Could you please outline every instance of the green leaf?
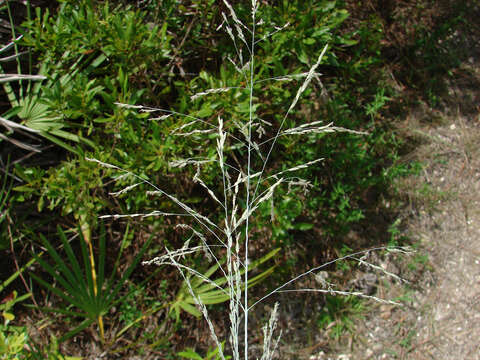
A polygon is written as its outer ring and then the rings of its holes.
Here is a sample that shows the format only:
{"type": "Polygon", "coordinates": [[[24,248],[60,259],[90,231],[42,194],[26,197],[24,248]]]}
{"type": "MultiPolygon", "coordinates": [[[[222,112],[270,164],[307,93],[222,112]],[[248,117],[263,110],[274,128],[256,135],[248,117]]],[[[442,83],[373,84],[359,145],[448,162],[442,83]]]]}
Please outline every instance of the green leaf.
{"type": "Polygon", "coordinates": [[[294,225],[294,229],[298,230],[303,231],[311,230],[312,229],[314,225],[310,223],[305,223],[301,222],[303,223],[297,223],[294,225]]]}
{"type": "Polygon", "coordinates": [[[27,268],[33,264],[34,261],[35,263],[35,258],[32,258],[23,266],[13,274],[7,279],[0,284],[0,292],[4,290],[4,288],[5,288],[18,277],[19,277],[22,272],[27,268]]]}
{"type": "Polygon", "coordinates": [[[209,103],[202,105],[201,111],[200,109],[196,114],[197,117],[202,118],[208,117],[212,115],[213,113],[213,111],[209,103]]]}
{"type": "MultiPolygon", "coordinates": [[[[230,297],[228,291],[220,288],[219,287],[229,282],[225,275],[215,280],[208,279],[226,262],[225,258],[220,261],[211,267],[204,273],[202,277],[198,276],[193,276],[190,280],[190,284],[195,294],[204,305],[211,305],[221,303],[229,300],[230,297]]],[[[178,322],[181,309],[197,317],[201,317],[201,312],[194,306],[195,302],[194,298],[188,288],[186,281],[184,281],[177,294],[175,301],[171,304],[169,313],[174,312],[178,322]]],[[[251,262],[248,268],[249,270],[254,269],[270,259],[280,251],[280,247],[271,251],[259,259],[251,262]]],[[[248,288],[254,286],[270,275],[274,270],[276,266],[273,266],[254,277],[249,279],[248,288]]],[[[239,273],[244,275],[245,268],[239,273]]],[[[239,286],[243,289],[243,284],[239,286]]]]}
{"type": "Polygon", "coordinates": [[[5,320],[10,321],[14,320],[15,318],[16,317],[12,314],[7,312],[3,312],[2,315],[5,319],[5,320]]]}
{"type": "Polygon", "coordinates": [[[302,41],[302,42],[307,45],[312,45],[316,43],[317,41],[313,38],[307,38],[302,41]]]}
{"type": "Polygon", "coordinates": [[[187,350],[177,353],[177,355],[181,356],[188,359],[197,360],[203,360],[203,358],[199,355],[192,349],[187,349],[187,350]]]}
{"type": "Polygon", "coordinates": [[[84,321],[60,339],[62,341],[74,335],[98,320],[98,317],[105,315],[115,303],[122,300],[127,294],[117,299],[118,293],[131,274],[150,244],[153,238],[148,239],[120,280],[114,280],[115,271],[106,285],[104,272],[106,248],[105,238],[106,234],[103,229],[100,236],[99,261],[93,261],[99,267],[96,271],[98,275],[95,279],[92,275],[91,255],[84,239],[80,228],[78,229],[81,253],[82,263],[78,261],[72,248],[63,231],[58,227],[59,236],[66,254],[66,259],[62,258],[49,242],[42,235],[41,238],[49,254],[56,265],[56,269],[35,254],[35,258],[42,268],[56,280],[57,285],[53,286],[35,274],[31,274],[32,278],[44,287],[65,301],[69,305],[81,310],[81,312],[56,308],[49,308],[43,310],[65,314],[72,317],[83,317],[84,321]],[[98,288],[95,296],[94,287],[98,288]]]}
{"type": "Polygon", "coordinates": [[[181,301],[179,304],[179,305],[183,310],[192,315],[198,318],[199,317],[203,314],[194,306],[193,306],[185,301],[181,301]]]}

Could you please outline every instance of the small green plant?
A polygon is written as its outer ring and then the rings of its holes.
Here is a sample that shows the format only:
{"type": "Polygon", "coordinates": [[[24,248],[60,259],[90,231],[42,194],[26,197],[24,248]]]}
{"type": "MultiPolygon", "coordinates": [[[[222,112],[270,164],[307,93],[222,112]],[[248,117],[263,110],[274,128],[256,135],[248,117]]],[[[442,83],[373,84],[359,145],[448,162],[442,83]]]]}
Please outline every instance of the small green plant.
{"type": "Polygon", "coordinates": [[[106,252],[106,236],[104,232],[100,235],[98,265],[96,266],[91,242],[87,242],[79,230],[79,245],[81,250],[83,269],[76,257],[73,249],[66,237],[65,233],[59,228],[58,233],[66,255],[66,260],[56,251],[54,247],[45,237],[41,236],[42,241],[54,263],[55,267],[51,266],[48,262],[36,255],[35,258],[45,271],[57,282],[56,286],[47,282],[36,274],[30,274],[37,282],[66,302],[70,306],[66,308],[42,308],[42,310],[55,312],[72,317],[81,317],[85,320],[58,340],[61,342],[73,336],[97,321],[102,342],[105,342],[105,336],[103,318],[113,306],[122,300],[126,295],[118,296],[123,287],[150,244],[151,239],[145,243],[141,249],[120,279],[116,280],[115,277],[122,251],[119,252],[109,279],[105,278],[106,252]],[[71,305],[80,311],[70,310],[71,305]]]}
{"type": "Polygon", "coordinates": [[[399,345],[404,348],[409,348],[412,346],[412,342],[416,340],[414,339],[417,334],[417,330],[416,329],[412,329],[408,331],[404,338],[399,341],[399,345]]]}
{"type": "Polygon", "coordinates": [[[343,271],[350,271],[352,268],[352,262],[348,257],[347,255],[352,253],[353,249],[348,246],[344,244],[343,244],[341,248],[338,252],[338,257],[345,260],[343,260],[337,261],[336,264],[337,268],[343,271]]]}
{"type": "Polygon", "coordinates": [[[318,318],[317,323],[319,327],[324,328],[331,325],[331,336],[337,339],[346,331],[350,331],[353,329],[354,319],[359,317],[364,310],[364,307],[361,299],[356,296],[336,296],[327,294],[325,297],[325,305],[318,318]]]}
{"type": "Polygon", "coordinates": [[[62,354],[59,348],[59,342],[57,338],[52,335],[49,340],[49,344],[41,348],[35,344],[29,343],[28,346],[29,350],[28,355],[25,359],[32,360],[83,360],[83,357],[73,356],[66,356],[62,354]]]}
{"type": "Polygon", "coordinates": [[[388,230],[387,230],[390,235],[389,237],[388,244],[391,246],[395,246],[399,245],[399,244],[404,237],[400,228],[401,223],[402,219],[398,218],[389,226],[388,230]]]}
{"type": "Polygon", "coordinates": [[[392,99],[385,95],[385,88],[380,88],[378,92],[376,93],[372,102],[366,105],[366,115],[370,116],[373,120],[376,115],[377,115],[378,111],[384,107],[387,102],[392,99]]]}
{"type": "Polygon", "coordinates": [[[0,284],[0,297],[2,300],[0,304],[0,309],[3,320],[3,322],[0,326],[0,359],[19,359],[18,356],[24,354],[24,348],[28,341],[28,334],[26,328],[11,325],[11,322],[16,318],[12,311],[14,306],[14,305],[25,300],[31,296],[30,292],[19,297],[17,291],[13,290],[10,294],[6,295],[2,294],[3,290],[19,276],[27,268],[36,260],[32,259],[20,269],[13,274],[6,280],[0,284]]]}
{"type": "MultiPolygon", "coordinates": [[[[183,358],[194,360],[221,360],[222,358],[219,353],[220,349],[218,348],[209,349],[205,357],[203,357],[197,353],[194,349],[190,348],[189,348],[185,350],[177,353],[177,355],[182,357],[183,358]]],[[[224,359],[227,360],[231,359],[231,356],[225,356],[224,359]]],[[[222,350],[223,352],[224,342],[220,345],[222,345],[222,350]]]]}
{"type": "MultiPolygon", "coordinates": [[[[145,290],[144,287],[137,287],[130,283],[127,294],[118,306],[118,310],[119,316],[118,320],[125,324],[130,324],[136,319],[143,316],[142,312],[138,307],[137,300],[145,290]]],[[[138,322],[136,325],[139,326],[138,322]]]]}
{"type": "Polygon", "coordinates": [[[0,327],[0,358],[7,360],[16,360],[21,358],[19,356],[26,354],[24,348],[27,344],[28,340],[28,335],[25,327],[18,327],[9,325],[10,320],[4,319],[4,323],[0,327]]]}
{"type": "MultiPolygon", "coordinates": [[[[181,310],[185,311],[194,316],[201,318],[202,314],[195,306],[197,298],[205,305],[209,305],[222,303],[230,299],[231,294],[222,287],[228,282],[226,275],[215,280],[209,279],[221,266],[225,264],[226,259],[223,260],[210,267],[204,274],[198,274],[192,280],[188,274],[188,279],[185,279],[177,293],[175,300],[170,306],[170,313],[174,313],[178,323],[181,310]]],[[[248,267],[248,271],[250,271],[272,258],[281,250],[278,248],[270,252],[258,260],[252,261],[248,267]]],[[[248,287],[252,287],[259,283],[272,273],[276,267],[275,265],[256,276],[249,279],[248,287]]],[[[240,271],[242,276],[245,270],[240,271]]],[[[190,271],[194,274],[196,272],[190,271]]],[[[243,285],[240,287],[243,289],[243,285]]]]}
{"type": "Polygon", "coordinates": [[[429,270],[433,270],[430,261],[429,256],[427,253],[420,251],[417,248],[417,253],[413,256],[407,266],[408,266],[409,270],[414,271],[422,270],[425,269],[429,270]]]}

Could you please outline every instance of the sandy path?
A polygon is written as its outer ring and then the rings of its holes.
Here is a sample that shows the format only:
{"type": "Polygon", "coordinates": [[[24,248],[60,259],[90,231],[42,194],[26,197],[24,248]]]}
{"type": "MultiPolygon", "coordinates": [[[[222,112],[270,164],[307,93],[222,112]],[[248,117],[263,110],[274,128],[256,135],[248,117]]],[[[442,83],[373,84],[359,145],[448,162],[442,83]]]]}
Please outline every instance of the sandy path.
{"type": "Polygon", "coordinates": [[[411,279],[411,284],[406,286],[381,278],[377,293],[379,297],[390,299],[398,296],[403,297],[404,308],[378,304],[359,322],[352,338],[337,346],[335,352],[314,354],[308,358],[317,360],[336,359],[391,359],[480,360],[480,101],[480,62],[470,62],[464,70],[472,80],[467,88],[462,80],[454,79],[450,86],[449,105],[458,103],[459,108],[470,109],[459,116],[460,111],[452,111],[452,106],[445,107],[451,112],[440,113],[429,110],[415,110],[405,121],[409,133],[422,143],[412,154],[425,165],[420,176],[411,177],[400,185],[405,196],[411,200],[411,205],[402,222],[407,225],[403,233],[420,246],[416,255],[404,260],[389,258],[381,260],[388,270],[411,279]],[[421,263],[423,254],[427,260],[426,264],[421,263]],[[413,264],[417,270],[408,271],[413,264]]]}
{"type": "MultiPolygon", "coordinates": [[[[416,150],[417,155],[426,165],[420,177],[412,178],[405,188],[413,200],[406,235],[421,245],[418,254],[428,254],[427,270],[411,283],[410,291],[399,285],[388,281],[379,287],[380,297],[391,298],[402,293],[408,297],[405,308],[378,306],[359,325],[349,349],[343,349],[335,355],[324,355],[317,359],[412,359],[459,360],[480,359],[480,114],[466,118],[461,116],[444,116],[440,124],[426,128],[419,127],[414,131],[425,143],[416,150]]],[[[391,265],[395,268],[395,260],[391,265]]]]}

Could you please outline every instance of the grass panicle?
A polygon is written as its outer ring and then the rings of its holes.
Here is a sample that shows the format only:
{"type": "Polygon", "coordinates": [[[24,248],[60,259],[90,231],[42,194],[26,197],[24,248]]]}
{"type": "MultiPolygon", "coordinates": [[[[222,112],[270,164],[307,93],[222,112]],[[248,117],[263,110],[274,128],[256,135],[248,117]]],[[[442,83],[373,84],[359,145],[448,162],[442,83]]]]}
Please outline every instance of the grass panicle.
{"type": "MultiPolygon", "coordinates": [[[[346,132],[361,136],[367,133],[334,126],[323,121],[315,121],[287,128],[287,120],[299,103],[312,80],[319,77],[318,69],[327,53],[328,45],[324,46],[315,62],[308,71],[290,75],[260,79],[255,72],[257,63],[256,46],[263,41],[269,41],[274,34],[288,27],[288,23],[265,31],[266,35],[257,35],[257,27],[269,25],[257,20],[261,2],[252,0],[249,22],[241,21],[234,8],[227,0],[222,0],[228,12],[222,14],[223,23],[217,29],[224,29],[235,45],[236,59],[228,58],[240,75],[241,86],[212,88],[200,91],[190,97],[191,101],[198,101],[205,97],[221,96],[230,91],[241,91],[247,93],[249,108],[242,121],[217,116],[215,122],[172,110],[117,103],[118,106],[160,115],[150,120],[161,121],[171,117],[177,118],[181,125],[172,131],[171,136],[214,136],[216,143],[216,154],[212,157],[197,157],[174,159],[169,162],[172,168],[194,167],[195,173],[192,180],[204,189],[221,212],[220,221],[215,222],[214,217],[202,214],[178,198],[139,176],[114,165],[94,159],[89,159],[103,166],[120,171],[140,182],[112,195],[118,195],[136,188],[139,183],[147,184],[155,190],[147,193],[165,197],[178,206],[181,211],[177,213],[158,211],[141,214],[104,215],[111,218],[161,216],[184,216],[193,220],[190,225],[181,225],[193,231],[192,237],[188,238],[183,247],[177,250],[166,249],[166,254],[142,263],[160,265],[168,264],[177,268],[198,310],[206,320],[221,360],[227,357],[221,341],[216,334],[212,319],[194,281],[200,281],[226,294],[229,300],[228,313],[230,324],[229,339],[230,345],[229,350],[234,360],[248,359],[250,355],[248,333],[252,331],[249,327],[249,310],[275,293],[297,291],[286,288],[301,278],[318,271],[336,261],[354,259],[363,264],[365,260],[359,259],[366,251],[346,256],[310,270],[292,279],[254,302],[250,299],[248,290],[257,277],[251,275],[252,265],[260,260],[251,259],[250,248],[250,233],[254,226],[252,222],[253,215],[263,203],[271,202],[277,189],[282,186],[299,187],[306,191],[313,185],[306,180],[289,176],[294,172],[310,167],[322,161],[322,157],[268,175],[268,165],[280,137],[323,133],[346,132]],[[277,125],[259,118],[255,110],[257,101],[255,84],[268,81],[300,81],[300,85],[293,99],[277,125]],[[220,283],[181,263],[184,256],[204,251],[222,273],[224,281],[220,283]],[[222,191],[213,190],[202,178],[202,166],[218,166],[222,191]],[[245,155],[243,164],[236,161],[234,149],[241,149],[245,155]],[[273,127],[269,132],[273,137],[259,141],[265,133],[264,126],[273,127]],[[189,244],[193,238],[200,240],[200,245],[194,246],[189,244]]],[[[276,303],[269,321],[264,328],[264,342],[262,360],[273,359],[280,338],[274,338],[278,316],[278,305],[276,303]]],[[[353,295],[391,304],[399,304],[360,293],[336,290],[329,287],[324,289],[300,289],[343,296],[353,295]]],[[[380,247],[369,251],[382,251],[388,248],[380,247]]],[[[371,267],[390,275],[382,269],[373,265],[371,267]]],[[[398,251],[409,252],[400,247],[398,251]]]]}

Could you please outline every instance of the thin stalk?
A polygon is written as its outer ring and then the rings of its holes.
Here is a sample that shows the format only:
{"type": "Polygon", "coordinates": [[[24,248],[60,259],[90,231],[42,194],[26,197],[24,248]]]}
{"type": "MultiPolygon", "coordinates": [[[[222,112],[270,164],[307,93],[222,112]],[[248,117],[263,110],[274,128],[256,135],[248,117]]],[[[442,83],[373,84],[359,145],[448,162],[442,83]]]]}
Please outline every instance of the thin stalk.
{"type": "MultiPolygon", "coordinates": [[[[83,237],[86,242],[88,246],[89,252],[89,257],[91,268],[92,281],[93,283],[94,296],[97,297],[98,292],[97,283],[97,277],[95,267],[95,261],[92,243],[91,240],[91,230],[88,222],[84,221],[81,227],[83,237]]],[[[103,344],[105,341],[104,330],[103,315],[98,315],[97,319],[99,327],[100,337],[103,344]]]]}
{"type": "MultiPolygon", "coordinates": [[[[15,25],[13,19],[13,17],[9,3],[9,1],[7,0],[6,2],[9,20],[11,28],[12,38],[13,43],[14,41],[14,46],[15,54],[19,54],[19,51],[17,43],[15,42],[17,38],[16,39],[15,25]]],[[[17,66],[17,73],[21,75],[21,65],[19,57],[16,58],[17,66]]],[[[20,98],[24,97],[23,96],[23,91],[22,82],[20,79],[19,84],[19,90],[20,98]]]]}
{"type": "MultiPolygon", "coordinates": [[[[256,20],[255,17],[256,11],[255,6],[255,2],[252,1],[252,21],[251,44],[250,69],[250,81],[249,85],[250,89],[249,100],[249,121],[247,142],[248,142],[247,178],[246,193],[246,213],[249,214],[250,210],[250,186],[251,164],[251,135],[253,116],[253,91],[254,81],[253,77],[254,69],[254,57],[255,35],[255,24],[256,20]]],[[[248,263],[249,255],[248,251],[249,243],[249,216],[247,215],[245,227],[245,268],[244,281],[245,285],[244,292],[244,307],[245,311],[244,322],[244,356],[245,360],[248,360],[248,263]]]]}
{"type": "MultiPolygon", "coordinates": [[[[27,0],[26,6],[27,8],[27,18],[29,22],[32,20],[31,11],[31,1],[29,0],[27,0]]],[[[32,52],[30,51],[28,51],[28,55],[29,61],[28,60],[29,72],[27,73],[32,74],[32,67],[33,63],[32,58],[32,52]]]]}
{"type": "Polygon", "coordinates": [[[103,320],[103,316],[101,315],[99,315],[97,320],[99,325],[100,333],[102,343],[105,343],[104,327],[103,320]]]}

